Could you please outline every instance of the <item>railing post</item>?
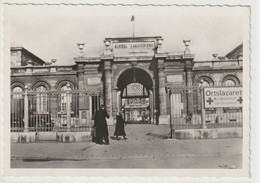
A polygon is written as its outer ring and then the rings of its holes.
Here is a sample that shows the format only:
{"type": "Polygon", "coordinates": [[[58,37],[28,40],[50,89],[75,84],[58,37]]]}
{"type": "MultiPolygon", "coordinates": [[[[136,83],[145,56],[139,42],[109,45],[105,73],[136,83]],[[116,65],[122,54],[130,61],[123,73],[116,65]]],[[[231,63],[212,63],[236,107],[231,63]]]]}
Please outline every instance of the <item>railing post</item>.
{"type": "Polygon", "coordinates": [[[24,99],[24,132],[29,132],[29,124],[28,126],[29,120],[29,108],[28,103],[29,105],[28,98],[28,87],[26,84],[25,88],[24,99]]]}
{"type": "Polygon", "coordinates": [[[203,91],[203,87],[200,87],[201,102],[201,120],[202,124],[201,128],[204,129],[208,128],[206,126],[205,111],[204,96],[203,91]]]}
{"type": "Polygon", "coordinates": [[[71,131],[71,90],[70,85],[71,84],[67,83],[66,94],[66,115],[67,119],[66,117],[67,123],[67,131],[71,131]]]}

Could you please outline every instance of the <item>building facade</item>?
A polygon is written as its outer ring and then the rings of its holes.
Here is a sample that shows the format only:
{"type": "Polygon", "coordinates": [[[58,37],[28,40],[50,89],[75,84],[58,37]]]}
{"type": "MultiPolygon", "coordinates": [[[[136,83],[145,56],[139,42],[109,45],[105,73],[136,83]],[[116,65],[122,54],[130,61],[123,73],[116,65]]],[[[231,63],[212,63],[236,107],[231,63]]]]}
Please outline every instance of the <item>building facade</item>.
{"type": "MultiPolygon", "coordinates": [[[[82,96],[78,103],[78,110],[79,126],[89,122],[100,104],[104,104],[110,116],[109,124],[113,124],[117,113],[123,109],[126,121],[144,121],[156,124],[169,124],[170,120],[171,106],[169,96],[168,87],[190,87],[197,86],[202,83],[205,86],[243,85],[243,44],[240,45],[223,57],[213,54],[213,58],[207,61],[194,61],[194,57],[189,48],[189,40],[184,41],[185,50],[180,53],[168,53],[163,50],[163,39],[160,35],[153,37],[137,37],[107,38],[104,40],[105,48],[104,52],[98,57],[89,57],[82,52],[84,44],[78,44],[81,54],[73,59],[75,64],[63,66],[56,65],[56,60],[52,60],[52,63],[46,63],[28,51],[23,48],[11,48],[11,91],[21,91],[25,90],[25,86],[34,91],[42,91],[61,90],[68,85],[71,89],[84,90],[89,93],[94,92],[99,92],[101,97],[93,96],[82,96]],[[85,121],[81,120],[85,114],[88,114],[85,121]]],[[[180,96],[182,113],[185,114],[194,112],[194,102],[193,95],[180,96]]],[[[53,111],[59,112],[57,107],[52,109],[52,114],[56,114],[53,111]]]]}

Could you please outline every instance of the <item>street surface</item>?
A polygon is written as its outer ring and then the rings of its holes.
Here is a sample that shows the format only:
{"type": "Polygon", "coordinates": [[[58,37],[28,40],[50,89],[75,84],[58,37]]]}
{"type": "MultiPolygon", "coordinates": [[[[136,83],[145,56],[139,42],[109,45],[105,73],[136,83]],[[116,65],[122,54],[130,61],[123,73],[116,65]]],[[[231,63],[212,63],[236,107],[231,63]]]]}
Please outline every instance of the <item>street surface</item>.
{"type": "Polygon", "coordinates": [[[219,168],[221,169],[226,168],[233,169],[242,168],[242,138],[226,139],[192,140],[179,140],[165,139],[169,131],[169,127],[164,125],[134,124],[130,124],[125,127],[128,139],[124,140],[121,138],[118,142],[113,136],[114,126],[109,126],[110,141],[110,145],[98,145],[92,142],[78,143],[41,142],[24,144],[16,143],[11,143],[11,167],[14,168],[219,168]]]}

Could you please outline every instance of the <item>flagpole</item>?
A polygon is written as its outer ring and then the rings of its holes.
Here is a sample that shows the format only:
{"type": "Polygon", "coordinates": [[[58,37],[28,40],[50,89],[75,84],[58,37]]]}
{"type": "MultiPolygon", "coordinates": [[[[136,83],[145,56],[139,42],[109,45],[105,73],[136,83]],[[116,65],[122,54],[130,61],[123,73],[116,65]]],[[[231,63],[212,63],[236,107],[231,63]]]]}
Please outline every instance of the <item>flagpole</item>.
{"type": "Polygon", "coordinates": [[[133,19],[133,38],[135,36],[134,33],[134,23],[135,21],[133,19]]]}
{"type": "Polygon", "coordinates": [[[133,38],[135,36],[134,33],[134,27],[135,17],[134,14],[131,18],[131,20],[133,23],[133,38]]]}

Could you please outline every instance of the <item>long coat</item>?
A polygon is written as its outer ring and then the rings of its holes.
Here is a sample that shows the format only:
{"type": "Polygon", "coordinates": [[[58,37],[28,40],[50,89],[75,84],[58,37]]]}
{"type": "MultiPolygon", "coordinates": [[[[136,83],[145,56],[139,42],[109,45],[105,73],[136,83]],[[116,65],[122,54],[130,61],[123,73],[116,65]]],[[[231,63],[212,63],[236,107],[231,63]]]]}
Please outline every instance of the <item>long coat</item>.
{"type": "Polygon", "coordinates": [[[116,118],[116,126],[114,134],[116,136],[125,136],[126,134],[124,129],[125,121],[122,117],[121,115],[117,115],[116,118]]]}
{"type": "Polygon", "coordinates": [[[110,134],[108,134],[108,130],[106,118],[109,118],[109,116],[106,110],[102,109],[100,109],[100,110],[96,112],[94,119],[94,126],[96,129],[96,137],[98,138],[102,137],[106,137],[110,134]]]}

